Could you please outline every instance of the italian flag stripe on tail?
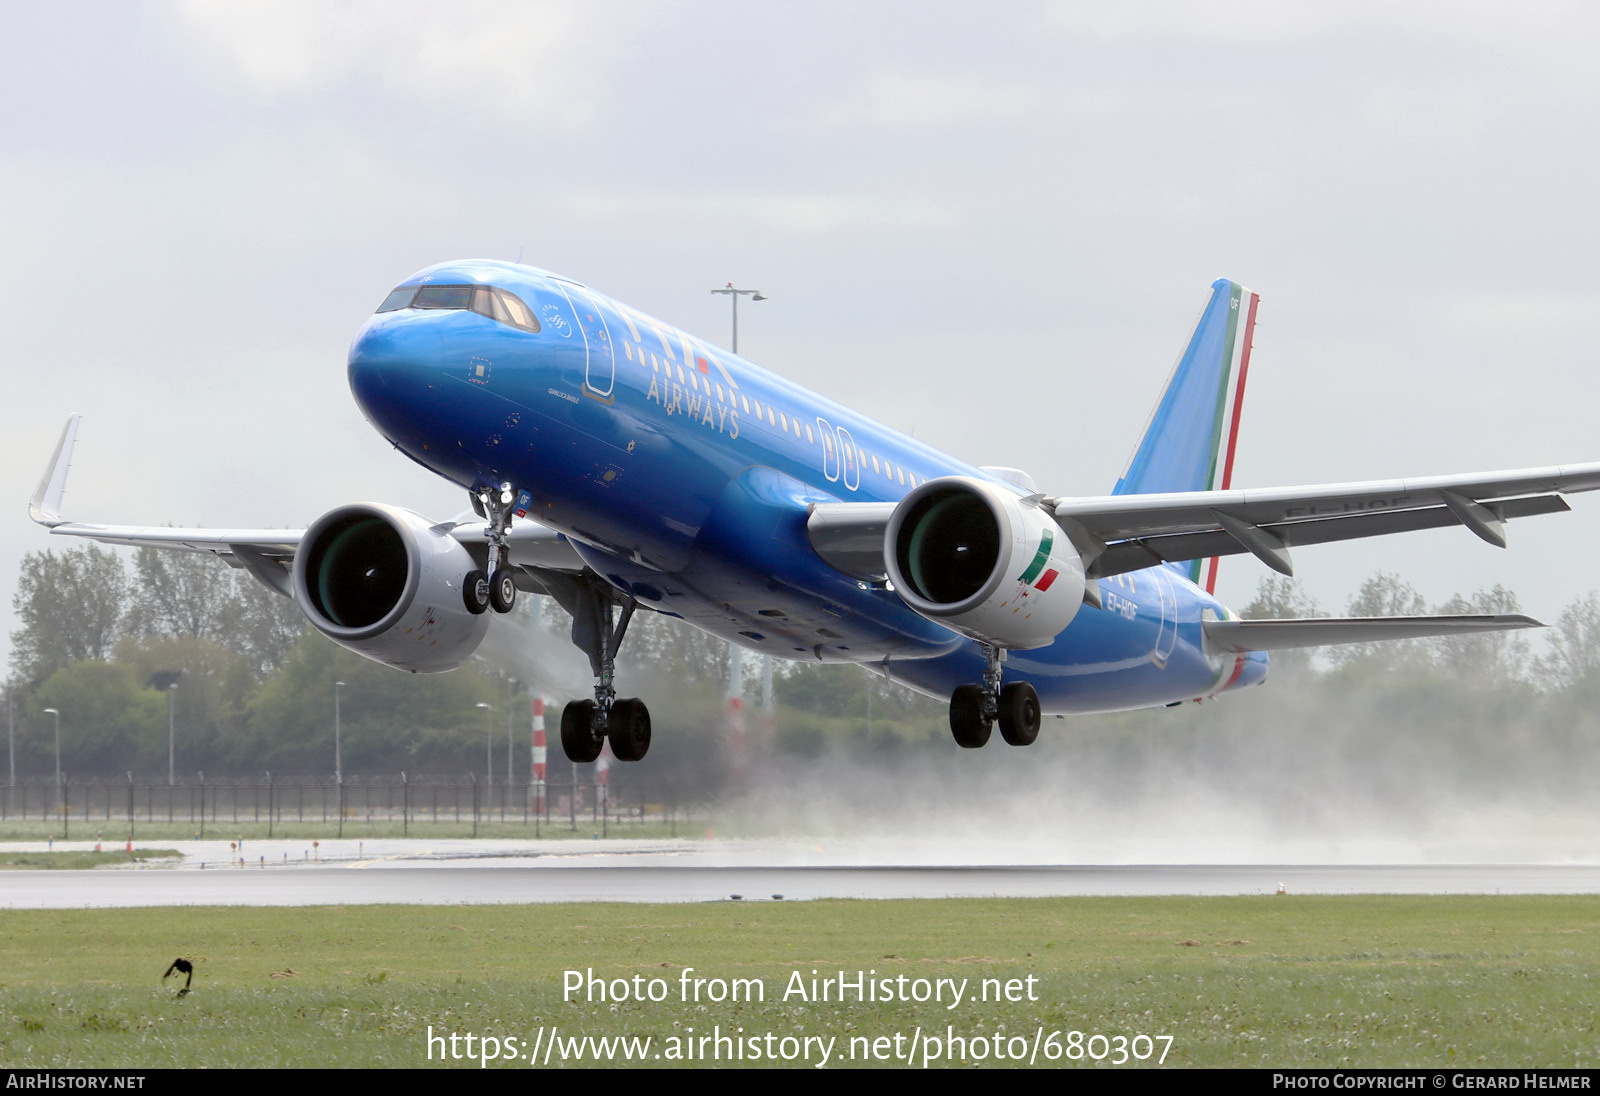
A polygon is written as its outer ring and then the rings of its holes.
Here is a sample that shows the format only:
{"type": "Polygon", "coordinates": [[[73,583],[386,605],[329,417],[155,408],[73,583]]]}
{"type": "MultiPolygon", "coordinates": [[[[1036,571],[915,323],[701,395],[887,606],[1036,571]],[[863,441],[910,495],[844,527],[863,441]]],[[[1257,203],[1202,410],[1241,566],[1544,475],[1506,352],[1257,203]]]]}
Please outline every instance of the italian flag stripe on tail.
{"type": "MultiPolygon", "coordinates": [[[[1231,490],[1242,407],[1248,373],[1260,295],[1235,283],[1231,289],[1237,306],[1231,313],[1228,334],[1227,356],[1228,368],[1224,371],[1219,388],[1212,471],[1208,490],[1231,490]]],[[[1191,565],[1191,579],[1199,583],[1202,561],[1207,564],[1205,587],[1208,593],[1214,593],[1219,559],[1213,556],[1207,561],[1195,560],[1191,565]]]]}

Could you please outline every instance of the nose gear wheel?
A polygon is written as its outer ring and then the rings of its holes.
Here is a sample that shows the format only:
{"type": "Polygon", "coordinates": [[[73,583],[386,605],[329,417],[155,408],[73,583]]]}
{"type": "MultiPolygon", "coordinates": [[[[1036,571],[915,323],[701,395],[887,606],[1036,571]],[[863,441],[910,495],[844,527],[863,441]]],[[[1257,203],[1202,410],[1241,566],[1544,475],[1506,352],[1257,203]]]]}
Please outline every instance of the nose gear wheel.
{"type": "Polygon", "coordinates": [[[496,487],[483,486],[471,495],[474,510],[484,516],[488,550],[487,567],[485,572],[474,571],[469,574],[466,601],[468,609],[476,614],[489,607],[499,614],[509,613],[513,607],[516,597],[514,570],[510,565],[507,538],[512,522],[512,504],[516,496],[511,484],[505,481],[496,487]],[[482,585],[481,597],[475,588],[482,585]]]}
{"type": "Polygon", "coordinates": [[[489,580],[483,571],[475,569],[467,572],[463,579],[463,600],[466,608],[474,615],[480,615],[488,609],[491,601],[489,580]]]}
{"type": "Polygon", "coordinates": [[[514,578],[510,569],[503,567],[492,572],[488,580],[488,595],[489,605],[498,613],[504,614],[510,612],[514,605],[516,597],[516,588],[514,578]]]}

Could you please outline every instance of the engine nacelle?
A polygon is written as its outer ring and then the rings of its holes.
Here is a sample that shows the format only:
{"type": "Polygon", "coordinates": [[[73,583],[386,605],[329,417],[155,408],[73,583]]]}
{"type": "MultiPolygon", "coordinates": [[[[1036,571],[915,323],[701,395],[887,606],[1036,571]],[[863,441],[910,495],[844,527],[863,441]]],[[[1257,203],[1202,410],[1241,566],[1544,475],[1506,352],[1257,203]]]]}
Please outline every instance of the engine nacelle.
{"type": "Polygon", "coordinates": [[[1029,649],[1048,645],[1077,614],[1086,587],[1081,556],[1052,518],[1008,489],[981,480],[947,476],[920,485],[899,502],[885,530],[885,568],[901,598],[914,610],[970,637],[1006,648],[1029,649]]]}
{"type": "Polygon", "coordinates": [[[315,629],[342,646],[372,660],[413,672],[441,672],[455,669],[471,655],[486,634],[489,616],[471,614],[463,597],[464,577],[478,566],[469,552],[455,539],[418,514],[402,508],[368,503],[340,507],[320,517],[307,531],[295,556],[292,579],[296,600],[315,629]]]}

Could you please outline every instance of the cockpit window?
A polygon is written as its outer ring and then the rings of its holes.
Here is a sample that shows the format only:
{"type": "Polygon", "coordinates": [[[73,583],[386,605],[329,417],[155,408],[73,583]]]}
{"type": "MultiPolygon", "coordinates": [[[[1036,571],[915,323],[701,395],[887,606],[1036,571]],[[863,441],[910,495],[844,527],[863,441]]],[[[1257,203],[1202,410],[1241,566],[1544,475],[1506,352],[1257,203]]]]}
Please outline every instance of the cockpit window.
{"type": "Polygon", "coordinates": [[[481,285],[475,288],[472,307],[473,311],[504,323],[510,323],[510,316],[501,300],[491,287],[481,285]]]}
{"type": "Polygon", "coordinates": [[[401,287],[394,290],[379,307],[378,312],[388,312],[407,308],[461,310],[470,310],[504,324],[535,333],[542,329],[526,303],[513,294],[497,287],[482,285],[429,285],[420,287],[401,287]]]}
{"type": "Polygon", "coordinates": [[[454,309],[466,309],[471,306],[474,286],[445,286],[431,285],[420,288],[411,306],[415,308],[454,309]]]}
{"type": "Polygon", "coordinates": [[[380,305],[376,311],[380,313],[398,310],[409,307],[417,291],[417,286],[398,287],[390,293],[380,305]]]}
{"type": "Polygon", "coordinates": [[[511,324],[536,332],[540,330],[540,325],[530,309],[520,298],[504,291],[497,291],[497,297],[511,315],[511,324]]]}

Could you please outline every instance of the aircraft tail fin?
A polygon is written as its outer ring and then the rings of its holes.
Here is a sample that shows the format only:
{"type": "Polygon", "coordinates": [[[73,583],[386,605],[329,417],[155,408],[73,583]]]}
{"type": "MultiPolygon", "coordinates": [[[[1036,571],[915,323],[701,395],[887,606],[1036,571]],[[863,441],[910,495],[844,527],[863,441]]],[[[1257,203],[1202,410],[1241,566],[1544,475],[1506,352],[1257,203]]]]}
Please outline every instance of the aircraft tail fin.
{"type": "MultiPolygon", "coordinates": [[[[1230,489],[1246,378],[1248,373],[1259,295],[1235,282],[1222,278],[1212,284],[1212,293],[1172,371],[1123,474],[1112,491],[1117,495],[1230,489]]],[[[1190,579],[1199,583],[1203,560],[1194,560],[1189,566],[1190,579]]],[[[1216,559],[1209,560],[1208,590],[1215,586],[1216,559]]]]}

